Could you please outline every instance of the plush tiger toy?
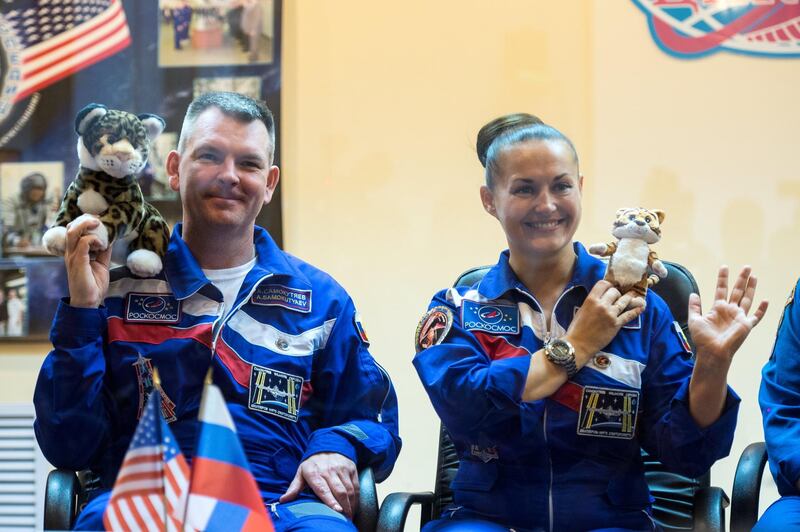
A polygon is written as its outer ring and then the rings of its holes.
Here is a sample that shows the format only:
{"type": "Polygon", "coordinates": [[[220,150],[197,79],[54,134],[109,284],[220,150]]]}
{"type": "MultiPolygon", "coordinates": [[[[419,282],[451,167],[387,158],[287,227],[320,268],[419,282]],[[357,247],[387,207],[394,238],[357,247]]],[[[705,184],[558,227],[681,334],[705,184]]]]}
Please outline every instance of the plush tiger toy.
{"type": "Polygon", "coordinates": [[[160,273],[169,238],[168,225],[158,211],[144,199],[136,177],[146,164],[150,143],[165,128],[165,123],[160,117],[150,114],[135,115],[127,112],[110,109],[103,105],[92,103],[81,109],[76,118],[76,130],[79,136],[77,145],[80,167],[78,175],[66,190],[54,226],[43,235],[43,244],[50,254],[64,255],[67,224],[84,216],[96,216],[102,223],[88,233],[97,235],[104,250],[119,238],[128,242],[126,265],[136,276],[147,277],[160,273]]]}
{"type": "Polygon", "coordinates": [[[605,279],[613,284],[623,293],[631,290],[644,297],[648,289],[667,275],[667,270],[654,251],[650,250],[649,245],[658,242],[662,236],[660,226],[666,214],[660,210],[649,210],[642,208],[621,208],[617,212],[611,235],[617,238],[617,242],[595,244],[589,247],[589,253],[605,257],[610,257],[606,273],[605,279]]]}

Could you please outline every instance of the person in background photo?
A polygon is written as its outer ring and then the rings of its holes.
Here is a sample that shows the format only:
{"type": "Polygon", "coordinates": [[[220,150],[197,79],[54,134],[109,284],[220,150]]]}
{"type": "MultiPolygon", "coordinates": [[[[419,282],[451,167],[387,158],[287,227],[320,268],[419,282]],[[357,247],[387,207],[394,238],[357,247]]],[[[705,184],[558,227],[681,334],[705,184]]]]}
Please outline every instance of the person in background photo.
{"type": "Polygon", "coordinates": [[[8,291],[8,298],[6,302],[6,306],[8,315],[7,336],[23,336],[24,332],[25,308],[25,302],[19,297],[17,289],[11,287],[8,291]]]}
{"type": "Polygon", "coordinates": [[[248,61],[253,62],[258,60],[259,47],[262,31],[263,9],[261,0],[244,0],[241,22],[241,30],[247,36],[249,45],[248,52],[248,61]]]}
{"type": "Polygon", "coordinates": [[[190,38],[190,27],[192,15],[192,9],[186,0],[179,0],[171,11],[172,15],[174,31],[174,46],[175,50],[182,50],[182,41],[186,40],[190,38]]]}
{"type": "Polygon", "coordinates": [[[24,248],[41,247],[41,238],[44,232],[52,222],[57,204],[57,199],[49,195],[47,189],[47,181],[44,175],[38,172],[34,172],[27,175],[21,180],[19,192],[17,196],[9,198],[5,203],[3,215],[5,231],[3,242],[5,247],[24,248]]]}
{"type": "Polygon", "coordinates": [[[8,312],[6,299],[4,290],[0,287],[0,336],[4,336],[7,334],[8,312]]]}

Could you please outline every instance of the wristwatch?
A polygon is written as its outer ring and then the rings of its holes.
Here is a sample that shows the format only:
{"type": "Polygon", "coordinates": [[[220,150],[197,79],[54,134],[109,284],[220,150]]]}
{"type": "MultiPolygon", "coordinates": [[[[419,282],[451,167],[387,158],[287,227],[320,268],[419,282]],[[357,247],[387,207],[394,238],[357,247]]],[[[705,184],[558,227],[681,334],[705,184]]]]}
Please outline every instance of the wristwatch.
{"type": "Polygon", "coordinates": [[[571,343],[566,340],[561,338],[557,338],[552,340],[544,345],[544,352],[547,359],[554,364],[563,368],[566,372],[568,378],[572,378],[577,373],[578,369],[575,362],[575,350],[571,343]]]}

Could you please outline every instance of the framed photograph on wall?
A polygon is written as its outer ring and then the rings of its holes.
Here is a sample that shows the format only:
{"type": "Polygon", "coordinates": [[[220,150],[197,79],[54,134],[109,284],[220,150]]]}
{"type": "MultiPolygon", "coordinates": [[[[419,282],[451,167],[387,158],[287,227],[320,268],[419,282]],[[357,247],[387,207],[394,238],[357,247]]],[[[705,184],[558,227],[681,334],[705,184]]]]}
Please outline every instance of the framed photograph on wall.
{"type": "Polygon", "coordinates": [[[0,163],[0,212],[3,224],[2,237],[3,256],[24,255],[47,255],[41,243],[42,234],[53,225],[62,195],[64,176],[64,166],[61,161],[51,162],[26,162],[0,163]]]}
{"type": "Polygon", "coordinates": [[[158,55],[159,65],[163,67],[193,67],[226,65],[273,64],[275,53],[273,23],[275,16],[274,2],[270,0],[233,0],[213,2],[200,2],[188,0],[159,0],[159,40],[158,55]]]}
{"type": "Polygon", "coordinates": [[[7,338],[18,339],[28,335],[28,289],[25,269],[12,265],[6,267],[0,267],[0,338],[7,338]]]}
{"type": "Polygon", "coordinates": [[[67,281],[63,258],[59,257],[39,258],[26,257],[22,258],[0,260],[0,341],[18,341],[23,340],[44,341],[48,339],[51,324],[60,299],[68,295],[67,281]]]}

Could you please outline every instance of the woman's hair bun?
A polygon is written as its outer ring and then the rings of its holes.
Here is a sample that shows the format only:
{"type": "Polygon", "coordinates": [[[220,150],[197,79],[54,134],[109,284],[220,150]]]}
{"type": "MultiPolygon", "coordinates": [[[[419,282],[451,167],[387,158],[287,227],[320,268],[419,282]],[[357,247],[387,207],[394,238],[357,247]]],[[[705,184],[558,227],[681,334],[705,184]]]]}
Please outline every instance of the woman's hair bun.
{"type": "Polygon", "coordinates": [[[543,123],[541,119],[534,115],[526,113],[514,113],[495,118],[483,126],[477,134],[476,149],[479,160],[485,168],[488,149],[494,140],[499,136],[515,129],[543,123]]]}

